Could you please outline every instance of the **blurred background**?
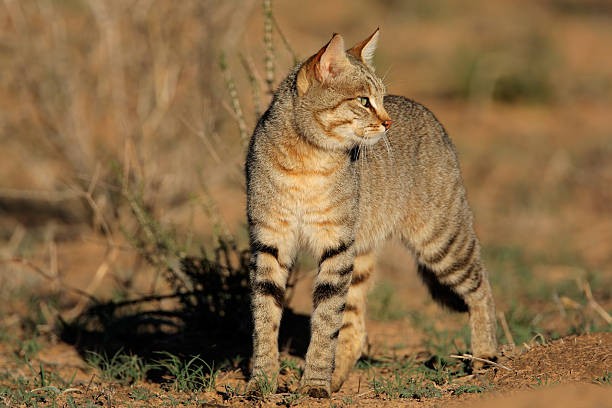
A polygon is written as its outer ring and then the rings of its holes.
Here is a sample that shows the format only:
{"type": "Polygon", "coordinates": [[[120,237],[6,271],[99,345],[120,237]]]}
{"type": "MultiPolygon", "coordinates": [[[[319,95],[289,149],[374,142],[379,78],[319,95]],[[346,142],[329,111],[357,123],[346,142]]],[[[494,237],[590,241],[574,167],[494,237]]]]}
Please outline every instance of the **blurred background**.
{"type": "MultiPolygon", "coordinates": [[[[0,6],[0,294],[15,301],[0,305],[0,309],[18,310],[33,292],[40,298],[55,293],[55,306],[73,317],[83,310],[84,292],[98,299],[117,299],[162,292],[169,284],[160,278],[159,265],[181,274],[167,255],[196,254],[215,246],[221,236],[240,250],[247,248],[243,165],[246,139],[271,98],[271,92],[295,62],[315,53],[336,31],[351,45],[382,28],[375,63],[391,94],[402,94],[431,108],[457,145],[467,190],[501,310],[532,325],[550,325],[549,332],[562,329],[552,321],[587,302],[583,290],[587,282],[598,300],[610,306],[612,274],[612,2],[604,0],[472,1],[429,0],[329,1],[182,0],[178,2],[155,0],[2,0],[0,6]]],[[[412,258],[392,242],[381,255],[377,308],[428,307],[427,295],[415,276],[412,258]]],[[[588,330],[592,321],[580,316],[566,325],[588,330]]],[[[294,306],[307,312],[309,303],[307,290],[294,306]]],[[[315,266],[307,259],[301,263],[305,271],[315,266]]]]}

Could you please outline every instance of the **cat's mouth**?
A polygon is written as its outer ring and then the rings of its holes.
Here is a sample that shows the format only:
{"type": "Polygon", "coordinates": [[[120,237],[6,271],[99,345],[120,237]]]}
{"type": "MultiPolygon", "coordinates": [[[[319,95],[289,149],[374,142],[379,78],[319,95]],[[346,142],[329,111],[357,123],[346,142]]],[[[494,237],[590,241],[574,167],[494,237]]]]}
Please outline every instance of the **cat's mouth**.
{"type": "Polygon", "coordinates": [[[382,125],[376,128],[368,128],[364,129],[363,135],[357,135],[359,143],[370,145],[374,145],[383,138],[386,134],[386,128],[382,125]]]}
{"type": "Polygon", "coordinates": [[[386,132],[385,127],[381,125],[380,127],[372,127],[363,129],[360,131],[356,131],[353,127],[349,126],[340,126],[335,129],[336,133],[340,136],[345,138],[353,142],[357,145],[373,145],[380,141],[385,136],[386,132]]]}

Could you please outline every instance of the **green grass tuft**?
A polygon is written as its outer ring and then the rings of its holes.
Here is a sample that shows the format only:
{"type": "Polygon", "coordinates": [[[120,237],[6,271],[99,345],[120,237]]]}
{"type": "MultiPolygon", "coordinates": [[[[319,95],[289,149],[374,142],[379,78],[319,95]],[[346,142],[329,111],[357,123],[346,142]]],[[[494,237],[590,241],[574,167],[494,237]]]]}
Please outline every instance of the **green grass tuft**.
{"type": "Polygon", "coordinates": [[[442,396],[442,392],[429,382],[420,382],[414,378],[410,378],[409,374],[396,371],[391,378],[376,377],[372,380],[371,385],[376,396],[379,397],[383,395],[393,399],[403,398],[414,399],[419,399],[437,397],[442,396]]]}
{"type": "Polygon", "coordinates": [[[110,357],[104,353],[89,352],[86,360],[89,365],[99,370],[101,378],[107,381],[116,382],[125,385],[144,380],[152,366],[145,363],[138,355],[125,354],[120,350],[110,357]]]}
{"type": "Polygon", "coordinates": [[[253,378],[255,381],[257,389],[256,388],[256,393],[259,397],[264,398],[271,395],[275,393],[276,389],[277,379],[276,375],[270,378],[264,371],[253,376],[253,378]]]}
{"type": "Polygon", "coordinates": [[[484,392],[489,388],[484,386],[479,385],[463,384],[453,390],[452,393],[453,395],[457,396],[468,393],[482,393],[484,392]]]}
{"type": "Polygon", "coordinates": [[[603,375],[594,379],[594,383],[602,385],[612,385],[612,371],[605,371],[607,372],[603,375]]]}
{"type": "Polygon", "coordinates": [[[189,361],[185,361],[178,357],[168,352],[160,352],[159,354],[167,357],[156,361],[155,368],[167,371],[172,378],[172,388],[178,391],[192,392],[211,391],[215,390],[218,371],[214,368],[214,364],[210,365],[198,356],[192,357],[189,361]]]}

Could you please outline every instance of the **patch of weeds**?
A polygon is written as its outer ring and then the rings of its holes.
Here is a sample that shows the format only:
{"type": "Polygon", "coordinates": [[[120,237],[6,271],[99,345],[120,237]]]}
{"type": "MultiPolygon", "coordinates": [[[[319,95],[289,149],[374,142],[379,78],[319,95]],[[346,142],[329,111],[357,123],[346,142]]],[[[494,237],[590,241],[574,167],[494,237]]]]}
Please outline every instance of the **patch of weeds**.
{"type": "Polygon", "coordinates": [[[164,370],[173,377],[172,384],[172,388],[178,391],[194,392],[209,391],[214,391],[219,370],[215,370],[214,365],[210,365],[198,356],[194,356],[190,360],[186,361],[168,352],[158,353],[167,357],[155,362],[155,368],[164,370]]]}
{"type": "Polygon", "coordinates": [[[135,387],[130,391],[129,396],[132,399],[136,401],[146,401],[155,396],[156,395],[146,388],[140,387],[135,387]]]}
{"type": "Polygon", "coordinates": [[[482,393],[486,391],[487,387],[479,385],[463,384],[453,390],[452,393],[453,395],[457,396],[468,393],[482,393]]]}
{"type": "Polygon", "coordinates": [[[256,384],[256,392],[260,397],[264,398],[268,396],[273,394],[276,390],[277,379],[274,375],[271,379],[265,372],[261,372],[254,376],[253,378],[256,384]]]}
{"type": "MultiPolygon", "coordinates": [[[[65,405],[62,405],[62,407],[73,408],[98,408],[101,406],[99,402],[90,400],[84,402],[82,401],[78,402],[71,396],[67,396],[65,405]]],[[[132,408],[132,405],[128,403],[128,407],[132,408]]]]}
{"type": "Polygon", "coordinates": [[[605,371],[607,372],[603,375],[594,379],[594,383],[602,385],[612,385],[612,371],[605,371]]]}
{"type": "Polygon", "coordinates": [[[416,365],[416,373],[423,378],[437,385],[442,385],[451,383],[453,379],[464,376],[470,372],[470,366],[468,361],[463,361],[448,357],[452,354],[463,354],[467,352],[467,347],[469,344],[469,328],[466,324],[457,330],[440,330],[436,328],[430,318],[423,316],[417,312],[413,312],[410,316],[415,327],[419,327],[425,334],[424,346],[432,354],[428,359],[421,364],[416,365]]]}
{"type": "Polygon", "coordinates": [[[402,319],[406,314],[401,305],[397,300],[395,294],[395,289],[391,283],[384,281],[374,287],[368,297],[368,316],[375,320],[386,321],[402,319]]]}
{"type": "Polygon", "coordinates": [[[375,376],[371,381],[371,385],[376,396],[385,395],[390,398],[405,398],[418,399],[436,397],[443,395],[438,387],[449,383],[457,376],[465,374],[460,363],[458,363],[454,360],[443,358],[438,356],[434,356],[424,363],[421,363],[412,358],[397,360],[381,365],[393,373],[390,377],[375,376]]]}
{"type": "Polygon", "coordinates": [[[163,402],[162,406],[167,407],[177,407],[178,405],[182,403],[171,395],[166,395],[167,401],[163,401],[163,402]]]}
{"type": "Polygon", "coordinates": [[[443,385],[449,383],[453,378],[466,374],[463,369],[463,365],[459,364],[454,360],[451,360],[435,355],[418,368],[418,372],[422,375],[422,377],[438,385],[443,385]]]}
{"type": "Polygon", "coordinates": [[[86,359],[87,363],[98,370],[102,379],[109,381],[115,381],[121,384],[131,384],[145,379],[148,371],[153,367],[144,362],[141,357],[135,355],[125,354],[119,349],[110,359],[106,354],[102,354],[89,351],[86,359]]]}
{"type": "Polygon", "coordinates": [[[74,381],[76,374],[76,370],[69,380],[65,380],[59,375],[53,371],[49,371],[41,364],[35,369],[28,361],[27,366],[31,372],[31,376],[28,378],[20,376],[15,378],[9,372],[5,372],[0,376],[0,380],[6,380],[11,385],[0,387],[0,400],[11,402],[7,406],[38,406],[38,402],[46,404],[50,402],[52,406],[56,406],[56,400],[63,390],[70,387],[74,381]]]}
{"type": "Polygon", "coordinates": [[[396,371],[391,378],[382,378],[376,377],[372,380],[371,385],[376,396],[386,396],[393,399],[403,398],[416,399],[439,397],[442,395],[441,391],[435,387],[431,382],[420,382],[416,379],[411,377],[407,374],[396,371]]]}
{"type": "Polygon", "coordinates": [[[549,378],[547,374],[542,376],[538,376],[534,377],[535,384],[531,387],[533,388],[537,388],[546,387],[560,384],[559,380],[553,380],[549,378]]]}
{"type": "Polygon", "coordinates": [[[302,399],[303,397],[301,394],[297,393],[287,393],[289,394],[283,396],[280,402],[276,405],[280,405],[288,408],[298,404],[302,399]]]}
{"type": "Polygon", "coordinates": [[[345,404],[349,406],[353,406],[354,405],[354,401],[352,396],[346,396],[342,398],[342,403],[345,404]]]}
{"type": "Polygon", "coordinates": [[[224,387],[225,392],[224,393],[224,399],[229,399],[243,396],[246,392],[246,388],[244,384],[239,384],[235,386],[230,384],[225,384],[224,387]]]}
{"type": "Polygon", "coordinates": [[[38,395],[30,390],[36,386],[31,383],[29,379],[21,376],[15,378],[8,373],[5,373],[10,380],[11,386],[0,386],[0,400],[10,406],[21,406],[19,405],[33,406],[37,406],[38,395]]]}

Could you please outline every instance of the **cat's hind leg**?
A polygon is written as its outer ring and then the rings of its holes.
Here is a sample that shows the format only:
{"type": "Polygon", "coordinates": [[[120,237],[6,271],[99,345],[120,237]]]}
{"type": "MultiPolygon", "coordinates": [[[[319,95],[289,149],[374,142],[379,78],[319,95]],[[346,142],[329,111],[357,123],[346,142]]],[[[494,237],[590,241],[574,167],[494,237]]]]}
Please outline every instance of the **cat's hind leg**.
{"type": "Polygon", "coordinates": [[[331,387],[332,393],[339,390],[357,361],[361,356],[366,344],[367,339],[365,326],[366,300],[368,289],[374,269],[375,257],[373,251],[356,255],[350,286],[347,295],[336,351],[334,369],[332,376],[331,387]]]}
{"type": "MultiPolygon", "coordinates": [[[[463,207],[455,214],[451,213],[429,219],[429,226],[418,233],[413,232],[408,240],[417,257],[419,274],[427,286],[434,300],[444,306],[454,310],[469,313],[472,355],[487,359],[495,358],[497,351],[495,308],[487,272],[481,260],[479,243],[472,226],[471,217],[466,202],[463,207]]],[[[476,368],[482,364],[474,363],[476,368]]]]}

